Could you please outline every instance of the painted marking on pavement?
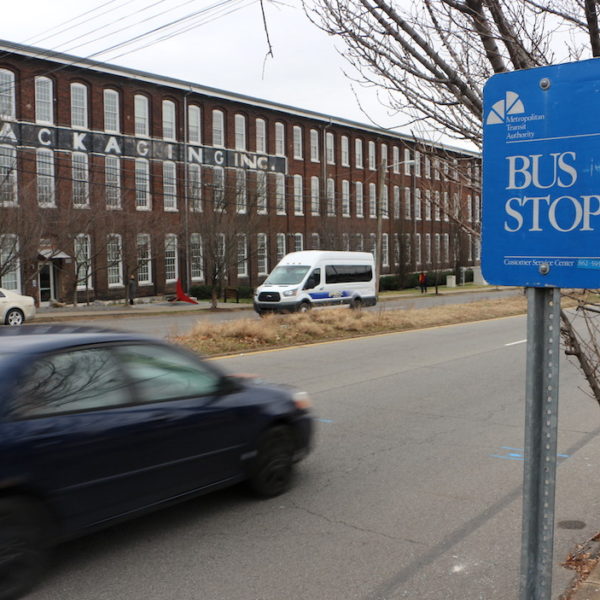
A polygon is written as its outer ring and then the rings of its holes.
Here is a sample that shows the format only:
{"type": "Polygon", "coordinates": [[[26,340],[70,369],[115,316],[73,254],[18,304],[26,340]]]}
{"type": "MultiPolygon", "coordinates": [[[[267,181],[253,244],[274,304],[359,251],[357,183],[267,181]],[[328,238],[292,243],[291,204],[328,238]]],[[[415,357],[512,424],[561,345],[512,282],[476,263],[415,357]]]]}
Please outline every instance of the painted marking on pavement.
{"type": "Polygon", "coordinates": [[[318,421],[324,423],[334,423],[334,421],[330,419],[317,418],[316,421],[318,421]]]}
{"type": "Polygon", "coordinates": [[[521,344],[526,342],[528,340],[524,339],[523,340],[515,341],[516,342],[506,343],[505,346],[506,347],[521,344]]]}
{"type": "MultiPolygon", "coordinates": [[[[491,457],[503,459],[505,460],[524,461],[524,451],[522,448],[504,447],[500,448],[506,452],[499,454],[494,454],[490,455],[491,457]]],[[[569,458],[570,455],[564,454],[557,454],[557,458],[561,458],[564,459],[569,458]]]]}

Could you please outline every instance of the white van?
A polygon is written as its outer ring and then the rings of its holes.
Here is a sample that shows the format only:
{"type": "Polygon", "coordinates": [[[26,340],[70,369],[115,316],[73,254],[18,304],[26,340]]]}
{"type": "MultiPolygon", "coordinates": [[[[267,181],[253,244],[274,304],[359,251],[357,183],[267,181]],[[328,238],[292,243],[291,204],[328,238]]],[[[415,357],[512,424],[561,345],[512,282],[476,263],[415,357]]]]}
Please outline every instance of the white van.
{"type": "Polygon", "coordinates": [[[374,257],[371,253],[361,252],[319,251],[302,251],[288,254],[282,259],[255,293],[253,302],[255,311],[260,314],[267,312],[303,312],[317,306],[348,304],[353,309],[365,305],[375,305],[377,300],[376,290],[374,257]]]}

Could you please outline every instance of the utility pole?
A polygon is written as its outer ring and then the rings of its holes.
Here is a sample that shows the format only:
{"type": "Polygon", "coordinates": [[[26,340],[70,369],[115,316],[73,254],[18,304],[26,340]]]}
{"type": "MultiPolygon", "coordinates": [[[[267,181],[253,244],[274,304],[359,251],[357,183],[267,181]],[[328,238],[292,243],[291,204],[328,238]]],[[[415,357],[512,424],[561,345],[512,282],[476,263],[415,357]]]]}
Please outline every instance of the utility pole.
{"type": "Polygon", "coordinates": [[[376,275],[377,295],[379,294],[382,263],[382,239],[383,217],[383,211],[385,187],[385,176],[387,169],[387,161],[385,157],[382,157],[378,177],[379,199],[378,197],[377,218],[376,245],[376,254],[375,258],[376,270],[376,275]]]}

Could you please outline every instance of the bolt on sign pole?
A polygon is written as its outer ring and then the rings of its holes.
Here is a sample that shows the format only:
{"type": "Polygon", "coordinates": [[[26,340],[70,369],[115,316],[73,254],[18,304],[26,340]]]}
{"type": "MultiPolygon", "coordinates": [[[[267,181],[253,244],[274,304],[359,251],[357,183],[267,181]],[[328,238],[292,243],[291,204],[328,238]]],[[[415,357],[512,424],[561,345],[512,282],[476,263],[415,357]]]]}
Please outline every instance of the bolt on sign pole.
{"type": "Polygon", "coordinates": [[[528,303],[527,334],[525,453],[523,501],[523,517],[520,596],[520,600],[550,600],[551,594],[557,449],[560,318],[560,288],[527,288],[528,303]]]}

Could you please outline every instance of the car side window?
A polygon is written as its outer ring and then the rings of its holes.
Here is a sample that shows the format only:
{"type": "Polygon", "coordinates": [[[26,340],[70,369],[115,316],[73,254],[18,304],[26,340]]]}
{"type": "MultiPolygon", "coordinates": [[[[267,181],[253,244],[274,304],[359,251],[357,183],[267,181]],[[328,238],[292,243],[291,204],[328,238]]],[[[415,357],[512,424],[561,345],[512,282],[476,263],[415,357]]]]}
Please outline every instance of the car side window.
{"type": "Polygon", "coordinates": [[[320,268],[315,268],[308,278],[304,287],[304,289],[312,289],[316,287],[320,284],[321,276],[321,272],[320,268]]]}
{"type": "Polygon", "coordinates": [[[92,410],[130,404],[132,400],[131,392],[115,358],[108,349],[90,348],[52,354],[36,359],[21,378],[16,403],[11,412],[17,417],[32,417],[67,412],[92,410]]]}
{"type": "Polygon", "coordinates": [[[139,401],[144,402],[154,402],[187,397],[203,396],[213,394],[218,391],[220,384],[220,376],[192,358],[166,347],[151,345],[125,345],[119,347],[119,359],[121,364],[134,383],[139,401]]]}

